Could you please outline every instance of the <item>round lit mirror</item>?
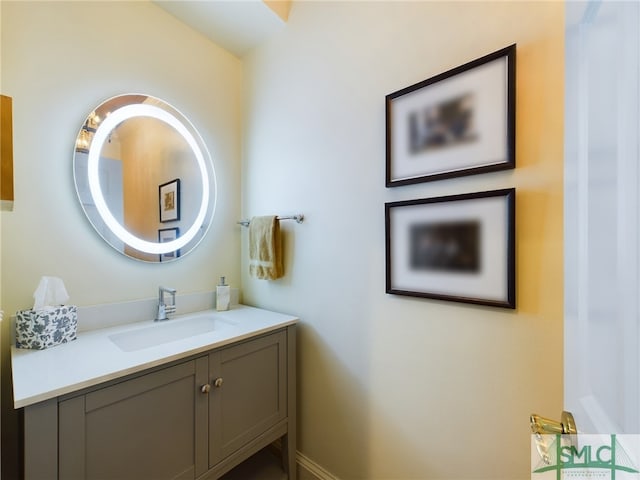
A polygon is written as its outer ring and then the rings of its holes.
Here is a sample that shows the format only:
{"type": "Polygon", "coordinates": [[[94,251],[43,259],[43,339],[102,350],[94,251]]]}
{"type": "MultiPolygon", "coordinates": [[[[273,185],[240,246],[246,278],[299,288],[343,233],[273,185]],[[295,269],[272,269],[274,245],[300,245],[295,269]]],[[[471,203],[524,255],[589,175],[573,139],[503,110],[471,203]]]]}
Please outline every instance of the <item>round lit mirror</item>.
{"type": "Polygon", "coordinates": [[[217,191],[213,166],[209,153],[201,137],[191,122],[172,106],[157,98],[148,95],[128,94],[110,98],[98,106],[88,115],[77,136],[74,157],[74,179],[78,196],[86,215],[99,234],[114,248],[129,257],[148,262],[161,262],[175,260],[195,248],[207,232],[213,216],[217,191]]]}

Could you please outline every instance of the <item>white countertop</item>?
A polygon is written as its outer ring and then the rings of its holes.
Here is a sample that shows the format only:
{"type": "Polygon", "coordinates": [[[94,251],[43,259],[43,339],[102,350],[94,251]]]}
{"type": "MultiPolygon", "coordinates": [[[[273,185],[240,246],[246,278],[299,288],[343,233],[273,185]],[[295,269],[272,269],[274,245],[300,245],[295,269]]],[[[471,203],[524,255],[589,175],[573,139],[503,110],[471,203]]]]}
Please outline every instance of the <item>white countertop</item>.
{"type": "Polygon", "coordinates": [[[205,311],[226,323],[228,327],[125,353],[109,337],[118,333],[142,329],[157,325],[161,326],[174,322],[180,322],[181,318],[197,316],[206,312],[198,312],[176,317],[164,322],[147,321],[78,333],[76,340],[43,350],[31,350],[12,347],[12,360],[14,407],[20,408],[153,367],[184,358],[254,336],[294,324],[298,321],[297,317],[246,306],[238,305],[225,312],[205,311]]]}

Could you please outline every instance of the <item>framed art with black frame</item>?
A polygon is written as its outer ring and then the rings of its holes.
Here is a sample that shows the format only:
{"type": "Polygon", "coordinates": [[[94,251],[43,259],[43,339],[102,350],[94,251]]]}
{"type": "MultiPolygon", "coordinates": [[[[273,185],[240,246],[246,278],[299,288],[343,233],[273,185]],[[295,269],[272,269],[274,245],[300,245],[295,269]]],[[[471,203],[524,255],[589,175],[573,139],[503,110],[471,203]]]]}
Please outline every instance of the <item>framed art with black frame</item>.
{"type": "Polygon", "coordinates": [[[163,223],[180,220],[180,179],[174,179],[159,186],[159,210],[160,222],[163,223]]]}
{"type": "Polygon", "coordinates": [[[386,293],[420,297],[515,309],[515,188],[490,191],[386,203],[385,208],[386,252],[386,293]]]}
{"type": "MultiPolygon", "coordinates": [[[[178,226],[172,228],[158,229],[158,243],[164,243],[169,242],[177,239],[180,235],[178,226]]],[[[161,262],[166,261],[170,261],[180,257],[180,250],[178,250],[162,254],[161,253],[159,258],[161,262]]]]}
{"type": "Polygon", "coordinates": [[[386,96],[386,187],[392,187],[454,177],[513,168],[515,164],[515,75],[516,44],[510,46],[390,94],[386,96]]]}

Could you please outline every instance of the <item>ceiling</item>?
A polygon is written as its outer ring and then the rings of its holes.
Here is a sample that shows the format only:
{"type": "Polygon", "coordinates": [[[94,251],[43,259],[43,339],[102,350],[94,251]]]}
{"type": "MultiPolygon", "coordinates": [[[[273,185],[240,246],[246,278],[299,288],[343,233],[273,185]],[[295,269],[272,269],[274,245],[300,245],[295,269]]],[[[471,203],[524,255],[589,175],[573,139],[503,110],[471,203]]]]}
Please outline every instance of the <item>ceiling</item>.
{"type": "MultiPolygon", "coordinates": [[[[274,33],[283,28],[286,23],[286,13],[281,17],[282,13],[273,11],[282,9],[269,6],[269,2],[260,0],[151,0],[155,4],[236,56],[241,57],[274,33]]],[[[287,6],[291,2],[276,2],[287,6]]]]}

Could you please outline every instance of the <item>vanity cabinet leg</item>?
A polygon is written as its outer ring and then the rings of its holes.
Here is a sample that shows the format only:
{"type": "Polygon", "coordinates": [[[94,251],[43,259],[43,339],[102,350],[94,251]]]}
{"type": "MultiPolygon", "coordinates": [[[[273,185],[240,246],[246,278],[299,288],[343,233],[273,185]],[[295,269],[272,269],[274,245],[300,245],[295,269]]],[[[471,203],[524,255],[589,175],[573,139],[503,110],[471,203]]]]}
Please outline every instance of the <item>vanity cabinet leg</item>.
{"type": "Polygon", "coordinates": [[[289,434],[282,437],[282,456],[283,466],[288,475],[288,480],[296,480],[297,476],[296,453],[295,440],[291,439],[289,434]]]}
{"type": "Polygon", "coordinates": [[[24,411],[24,470],[25,480],[56,478],[58,470],[58,408],[57,399],[52,399],[47,401],[26,407],[24,411]]]}

